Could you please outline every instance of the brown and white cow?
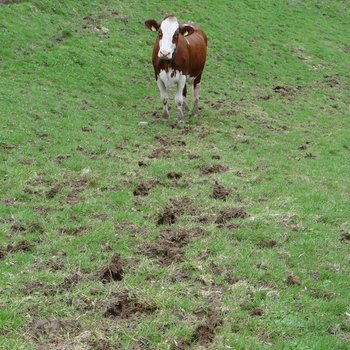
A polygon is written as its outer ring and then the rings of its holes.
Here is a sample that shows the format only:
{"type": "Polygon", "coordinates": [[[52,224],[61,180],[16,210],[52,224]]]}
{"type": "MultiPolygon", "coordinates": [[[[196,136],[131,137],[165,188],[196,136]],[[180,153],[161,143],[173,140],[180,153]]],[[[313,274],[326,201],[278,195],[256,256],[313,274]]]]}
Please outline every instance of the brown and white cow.
{"type": "Polygon", "coordinates": [[[159,23],[154,20],[146,20],[145,24],[147,28],[158,33],[154,46],[152,59],[156,78],[163,104],[163,117],[167,119],[169,115],[168,108],[168,91],[171,86],[177,84],[177,91],[175,96],[175,100],[178,110],[178,122],[184,122],[184,110],[189,110],[186,100],[186,81],[190,81],[193,103],[193,109],[192,114],[197,114],[201,79],[206,60],[207,37],[202,29],[192,24],[185,24],[180,26],[179,22],[175,16],[167,16],[159,23]]]}

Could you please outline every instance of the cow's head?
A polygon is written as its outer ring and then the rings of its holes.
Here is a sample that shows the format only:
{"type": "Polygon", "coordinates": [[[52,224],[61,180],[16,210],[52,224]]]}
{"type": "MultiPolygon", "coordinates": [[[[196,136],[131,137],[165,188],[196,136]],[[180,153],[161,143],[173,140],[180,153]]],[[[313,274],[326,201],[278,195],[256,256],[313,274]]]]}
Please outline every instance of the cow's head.
{"type": "Polygon", "coordinates": [[[152,31],[157,31],[159,40],[159,47],[158,58],[165,60],[171,60],[173,57],[177,47],[178,43],[179,35],[188,36],[194,32],[194,28],[190,25],[186,25],[180,26],[178,21],[175,16],[168,16],[163,19],[161,24],[154,20],[149,20],[145,21],[146,27],[152,31]]]}

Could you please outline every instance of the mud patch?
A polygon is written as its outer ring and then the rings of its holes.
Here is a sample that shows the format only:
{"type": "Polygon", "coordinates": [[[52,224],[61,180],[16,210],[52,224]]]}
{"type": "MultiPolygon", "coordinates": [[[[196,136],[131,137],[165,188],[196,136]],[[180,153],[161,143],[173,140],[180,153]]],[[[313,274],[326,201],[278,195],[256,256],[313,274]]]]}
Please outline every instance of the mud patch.
{"type": "Polygon", "coordinates": [[[10,252],[27,251],[28,251],[32,250],[35,246],[35,244],[30,242],[26,240],[23,240],[18,243],[14,245],[9,244],[7,247],[7,251],[10,252]]]}
{"type": "Polygon", "coordinates": [[[1,247],[0,249],[0,260],[5,258],[6,254],[6,253],[1,247]]]}
{"type": "Polygon", "coordinates": [[[343,242],[350,242],[350,232],[342,231],[340,237],[340,241],[343,242]]]}
{"type": "Polygon", "coordinates": [[[51,336],[66,333],[72,334],[80,330],[80,325],[77,321],[73,320],[66,320],[58,318],[48,319],[40,318],[33,321],[29,328],[29,333],[34,339],[38,339],[42,337],[51,336]]]}
{"type": "Polygon", "coordinates": [[[245,210],[244,208],[233,208],[229,209],[226,209],[221,211],[218,216],[215,222],[217,224],[224,224],[231,220],[232,219],[236,219],[240,218],[243,219],[249,217],[249,215],[245,210]]]}
{"type": "Polygon", "coordinates": [[[170,154],[170,150],[169,150],[165,148],[161,147],[162,148],[158,148],[154,149],[149,157],[149,158],[156,159],[168,158],[170,154]]]}
{"type": "Polygon", "coordinates": [[[156,180],[149,180],[151,181],[142,182],[137,186],[133,192],[134,196],[147,196],[152,188],[158,185],[160,181],[156,180]]]}
{"type": "Polygon", "coordinates": [[[228,170],[228,167],[221,165],[211,165],[207,166],[204,166],[200,167],[200,171],[202,175],[207,175],[215,173],[220,173],[224,172],[228,170]]]}
{"type": "Polygon", "coordinates": [[[301,285],[300,279],[298,277],[291,275],[293,274],[288,274],[286,281],[287,284],[290,285],[301,285]]]}
{"type": "Polygon", "coordinates": [[[43,282],[37,281],[31,281],[27,283],[26,283],[22,291],[24,294],[29,295],[41,293],[43,291],[47,290],[47,284],[43,282]]]}
{"type": "Polygon", "coordinates": [[[214,341],[215,333],[216,328],[223,324],[223,321],[221,317],[215,312],[211,312],[208,314],[208,318],[206,323],[198,326],[195,331],[193,335],[193,339],[198,345],[206,347],[207,346],[214,341]]]}
{"type": "Polygon", "coordinates": [[[188,209],[189,205],[189,200],[185,198],[181,199],[176,198],[172,198],[169,203],[164,209],[162,213],[158,215],[157,224],[160,225],[171,225],[175,223],[181,215],[183,215],[186,209],[188,209]]]}
{"type": "Polygon", "coordinates": [[[169,265],[174,262],[180,262],[182,259],[182,248],[186,246],[194,237],[202,235],[204,231],[200,228],[195,229],[191,230],[182,229],[168,228],[164,233],[157,238],[154,244],[147,244],[140,247],[138,251],[142,254],[152,258],[156,258],[161,265],[169,265]]]}
{"type": "Polygon", "coordinates": [[[225,202],[230,193],[230,191],[223,186],[221,185],[217,182],[214,183],[213,189],[212,198],[217,199],[224,200],[225,202]]]}
{"type": "Polygon", "coordinates": [[[75,273],[71,275],[64,278],[63,282],[59,285],[58,290],[61,291],[72,291],[77,284],[83,279],[83,276],[79,273],[75,273]]]}
{"type": "Polygon", "coordinates": [[[276,246],[277,246],[277,242],[274,240],[261,240],[260,242],[259,240],[258,246],[261,248],[272,248],[276,246]]]}
{"type": "Polygon", "coordinates": [[[78,203],[79,201],[79,194],[85,190],[88,184],[88,180],[84,178],[80,178],[73,181],[71,181],[69,185],[70,185],[71,190],[67,197],[67,203],[72,205],[78,203]]]}
{"type": "Polygon", "coordinates": [[[46,193],[46,198],[49,199],[50,199],[54,198],[61,189],[63,186],[62,184],[58,184],[54,186],[46,193]]]}
{"type": "Polygon", "coordinates": [[[169,172],[168,174],[167,172],[167,178],[175,181],[180,179],[182,177],[182,173],[173,172],[169,172]]]}
{"type": "Polygon", "coordinates": [[[254,308],[250,311],[250,316],[254,317],[259,316],[263,316],[264,313],[262,309],[258,307],[254,308]]]}
{"type": "Polygon", "coordinates": [[[120,320],[124,320],[144,314],[149,315],[155,312],[157,308],[154,304],[140,301],[134,296],[126,293],[120,293],[112,296],[115,298],[109,303],[105,312],[104,311],[104,316],[107,317],[115,318],[120,320]]]}
{"type": "Polygon", "coordinates": [[[125,264],[120,255],[121,254],[115,253],[112,257],[110,263],[106,266],[104,267],[98,272],[99,278],[103,283],[108,283],[114,281],[120,281],[123,279],[124,271],[124,266],[125,264]]]}

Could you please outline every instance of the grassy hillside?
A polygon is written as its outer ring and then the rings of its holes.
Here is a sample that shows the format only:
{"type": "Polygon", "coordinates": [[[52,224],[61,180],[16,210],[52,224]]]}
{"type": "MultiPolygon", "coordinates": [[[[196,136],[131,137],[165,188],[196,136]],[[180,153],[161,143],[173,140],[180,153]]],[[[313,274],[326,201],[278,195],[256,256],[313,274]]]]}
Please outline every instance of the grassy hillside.
{"type": "Polygon", "coordinates": [[[267,349],[348,349],[350,345],[349,260],[350,228],[350,121],[349,104],[350,82],[350,6],[348,1],[305,0],[183,1],[64,1],[34,0],[0,5],[0,349],[267,349]],[[202,82],[201,115],[193,118],[186,116],[186,126],[173,125],[177,115],[173,100],[170,121],[160,120],[161,104],[151,66],[151,56],[154,34],[144,29],[143,20],[151,18],[159,19],[166,13],[175,13],[181,22],[191,20],[200,24],[207,33],[209,41],[207,65],[202,82]]]}

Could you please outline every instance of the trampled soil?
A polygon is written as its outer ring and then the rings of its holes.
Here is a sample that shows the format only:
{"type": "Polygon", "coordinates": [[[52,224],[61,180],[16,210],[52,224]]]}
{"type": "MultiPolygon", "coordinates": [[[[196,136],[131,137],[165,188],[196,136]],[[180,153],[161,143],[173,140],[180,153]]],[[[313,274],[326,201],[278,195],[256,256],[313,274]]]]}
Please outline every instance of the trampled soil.
{"type": "Polygon", "coordinates": [[[220,212],[215,222],[215,223],[219,224],[223,224],[227,222],[232,219],[242,218],[243,219],[248,217],[249,215],[245,210],[244,208],[231,208],[229,209],[225,209],[220,212]]]}
{"type": "Polygon", "coordinates": [[[7,251],[10,252],[27,251],[31,250],[36,246],[35,244],[30,242],[26,240],[23,240],[18,243],[14,245],[9,244],[7,247],[7,251]]]}
{"type": "Polygon", "coordinates": [[[106,283],[114,281],[120,281],[123,279],[124,271],[124,266],[125,264],[120,255],[121,254],[115,253],[112,257],[110,262],[109,264],[98,271],[99,279],[104,283],[106,283]]]}
{"type": "Polygon", "coordinates": [[[226,200],[230,193],[230,191],[223,186],[221,185],[217,182],[216,181],[213,187],[213,191],[212,196],[214,199],[226,200]]]}
{"type": "Polygon", "coordinates": [[[202,175],[207,175],[215,173],[220,173],[224,172],[228,170],[228,167],[221,165],[208,165],[200,167],[200,171],[202,175]]]}
{"type": "Polygon", "coordinates": [[[216,328],[223,324],[223,320],[222,317],[215,312],[210,312],[208,315],[207,322],[204,324],[199,325],[196,329],[193,335],[193,339],[197,344],[205,347],[209,345],[209,344],[213,342],[215,336],[215,332],[216,328]]]}

